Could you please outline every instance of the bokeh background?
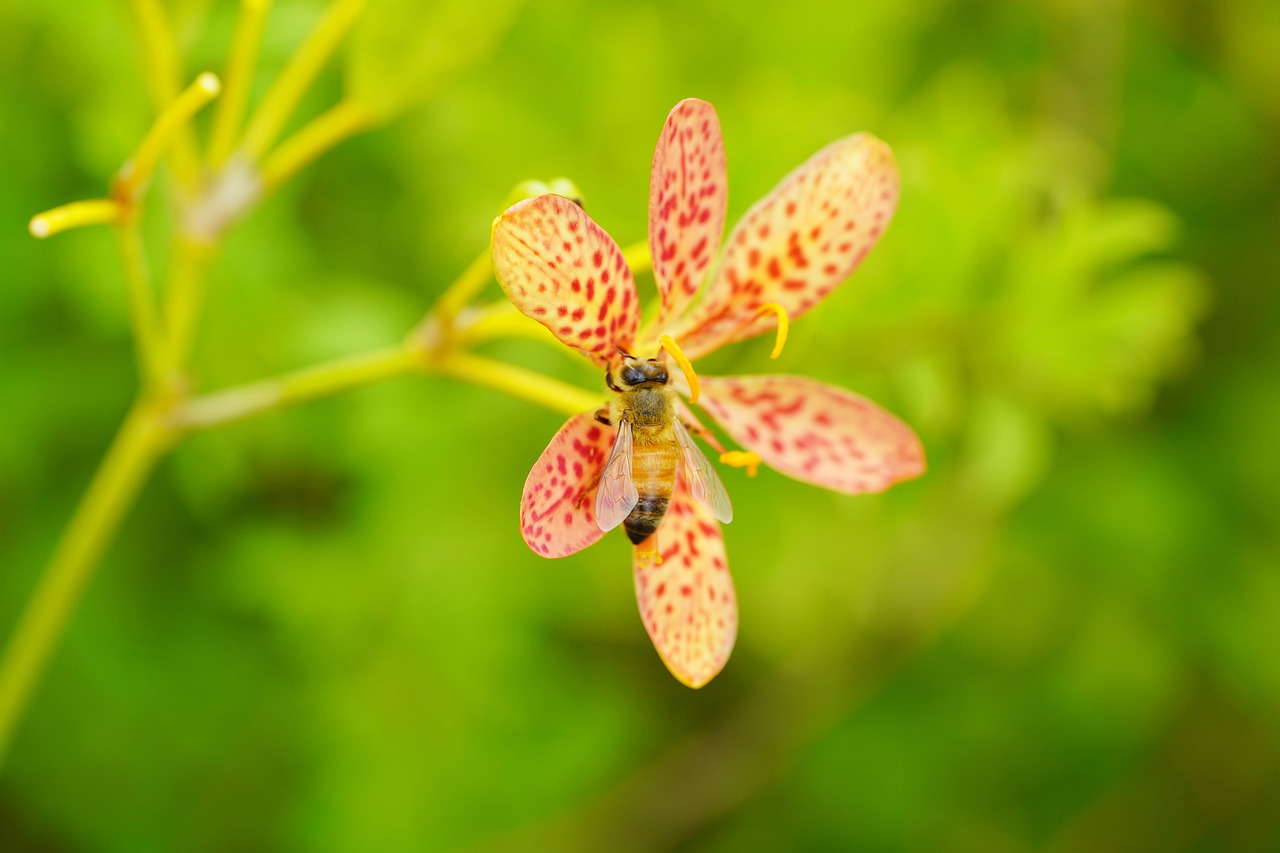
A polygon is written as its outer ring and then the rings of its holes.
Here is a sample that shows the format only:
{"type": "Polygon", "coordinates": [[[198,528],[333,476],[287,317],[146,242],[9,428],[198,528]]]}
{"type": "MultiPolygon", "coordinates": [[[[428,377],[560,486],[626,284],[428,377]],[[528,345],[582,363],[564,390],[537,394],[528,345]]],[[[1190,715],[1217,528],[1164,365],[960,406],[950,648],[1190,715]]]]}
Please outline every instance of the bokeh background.
{"type": "MultiPolygon", "coordinates": [[[[101,564],[0,772],[0,848],[7,851],[154,850],[1273,850],[1280,846],[1280,346],[1280,85],[1280,6],[1269,0],[1144,0],[610,3],[530,0],[489,54],[432,87],[388,126],[343,144],[264,204],[235,230],[217,262],[196,360],[200,388],[215,389],[398,340],[485,243],[495,209],[518,180],[570,175],[585,191],[589,211],[623,244],[643,239],[651,150],[669,107],[694,94],[718,106],[728,149],[731,221],[814,150],[853,130],[871,130],[895,147],[905,183],[897,221],[851,282],[801,323],[777,366],[758,340],[705,360],[708,372],[799,371],[864,392],[912,422],[928,447],[930,473],[883,496],[841,497],[768,473],[726,476],[738,513],[726,536],[741,603],[741,636],[726,671],[700,692],[681,687],[661,666],[636,615],[627,547],[621,535],[554,563],[527,551],[515,524],[521,483],[562,416],[444,379],[402,379],[193,437],[160,466],[101,564]]],[[[33,212],[98,194],[151,121],[128,3],[0,1],[0,633],[7,635],[136,388],[117,248],[104,228],[35,241],[25,231],[33,212]]],[[[237,4],[184,0],[168,3],[190,70],[221,70],[237,4]]],[[[402,64],[356,41],[305,102],[295,126],[356,85],[395,92],[402,64]]],[[[256,91],[259,96],[324,9],[316,0],[276,0],[268,21],[256,91]]],[[[595,371],[535,343],[501,343],[485,351],[596,389],[595,371]]],[[[410,33],[430,19],[403,1],[376,12],[410,33]]],[[[450,25],[500,16],[476,1],[447,8],[450,25]]]]}

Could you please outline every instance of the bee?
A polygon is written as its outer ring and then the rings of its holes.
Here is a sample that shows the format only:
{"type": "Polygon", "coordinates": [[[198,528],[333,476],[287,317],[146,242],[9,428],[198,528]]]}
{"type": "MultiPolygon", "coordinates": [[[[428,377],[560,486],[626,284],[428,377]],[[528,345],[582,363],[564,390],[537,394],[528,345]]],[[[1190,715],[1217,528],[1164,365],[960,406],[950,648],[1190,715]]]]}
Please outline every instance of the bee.
{"type": "Polygon", "coordinates": [[[607,410],[597,414],[597,419],[617,426],[617,434],[611,453],[602,470],[595,505],[596,521],[604,532],[622,524],[630,541],[638,546],[656,532],[669,506],[678,472],[682,472],[693,496],[724,524],[732,521],[732,508],[727,492],[711,463],[694,442],[676,412],[676,392],[670,385],[665,359],[641,359],[622,352],[622,366],[616,382],[611,370],[606,370],[606,385],[616,393],[607,410]]]}

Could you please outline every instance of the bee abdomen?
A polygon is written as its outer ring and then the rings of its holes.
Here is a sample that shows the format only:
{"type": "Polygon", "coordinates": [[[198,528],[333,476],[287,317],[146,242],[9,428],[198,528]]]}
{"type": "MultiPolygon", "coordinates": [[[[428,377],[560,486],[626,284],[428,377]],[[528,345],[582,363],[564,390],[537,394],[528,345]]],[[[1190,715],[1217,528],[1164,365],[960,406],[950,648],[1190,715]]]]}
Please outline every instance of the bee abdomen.
{"type": "Polygon", "coordinates": [[[642,496],[631,512],[624,521],[623,525],[628,537],[633,544],[639,544],[648,538],[655,532],[666,513],[669,503],[669,497],[656,495],[642,496]]]}

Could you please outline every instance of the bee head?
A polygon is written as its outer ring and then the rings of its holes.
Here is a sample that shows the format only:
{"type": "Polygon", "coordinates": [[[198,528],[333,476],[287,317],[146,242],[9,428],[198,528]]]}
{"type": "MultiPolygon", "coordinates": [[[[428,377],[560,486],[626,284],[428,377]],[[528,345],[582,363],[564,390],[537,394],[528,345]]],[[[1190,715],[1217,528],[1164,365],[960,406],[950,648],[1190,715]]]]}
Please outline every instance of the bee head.
{"type": "Polygon", "coordinates": [[[623,367],[619,374],[619,378],[623,384],[629,387],[650,384],[665,385],[668,381],[668,375],[665,361],[657,358],[642,359],[623,353],[623,367]]]}

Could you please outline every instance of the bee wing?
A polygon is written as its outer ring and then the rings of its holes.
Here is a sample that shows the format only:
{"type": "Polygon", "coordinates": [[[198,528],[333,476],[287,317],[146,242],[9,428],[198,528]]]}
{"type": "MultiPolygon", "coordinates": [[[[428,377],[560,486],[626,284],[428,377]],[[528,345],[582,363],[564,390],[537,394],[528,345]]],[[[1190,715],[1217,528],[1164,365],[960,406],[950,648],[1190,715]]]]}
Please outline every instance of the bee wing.
{"type": "Polygon", "coordinates": [[[674,430],[683,461],[684,471],[694,498],[722,523],[732,522],[733,514],[731,503],[726,490],[713,465],[695,443],[678,418],[674,422],[674,430]]]}
{"type": "Polygon", "coordinates": [[[618,430],[612,451],[601,473],[595,504],[596,521],[601,530],[608,531],[619,525],[633,510],[639,499],[638,491],[633,481],[633,449],[631,423],[624,418],[620,418],[618,430]]]}

